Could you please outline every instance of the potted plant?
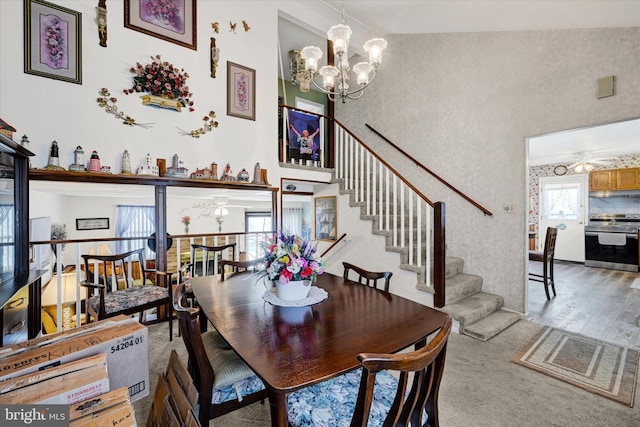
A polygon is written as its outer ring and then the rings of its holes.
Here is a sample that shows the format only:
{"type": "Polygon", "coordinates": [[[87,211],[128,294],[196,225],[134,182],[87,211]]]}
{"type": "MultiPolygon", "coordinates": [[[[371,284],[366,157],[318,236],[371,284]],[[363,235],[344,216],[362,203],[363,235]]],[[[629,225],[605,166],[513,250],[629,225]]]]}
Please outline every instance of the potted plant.
{"type": "Polygon", "coordinates": [[[316,281],[318,275],[323,274],[323,263],[316,251],[316,242],[306,241],[294,234],[288,234],[283,231],[278,231],[274,236],[263,244],[265,269],[263,274],[275,283],[278,297],[284,300],[297,300],[306,298],[309,292],[311,283],[316,281]]]}

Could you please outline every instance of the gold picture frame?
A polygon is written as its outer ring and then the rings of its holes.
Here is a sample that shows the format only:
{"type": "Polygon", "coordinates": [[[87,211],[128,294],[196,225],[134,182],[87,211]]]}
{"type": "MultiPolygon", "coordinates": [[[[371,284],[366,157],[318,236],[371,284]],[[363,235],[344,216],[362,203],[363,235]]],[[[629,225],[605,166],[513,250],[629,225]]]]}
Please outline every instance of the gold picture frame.
{"type": "Polygon", "coordinates": [[[227,115],[255,121],[256,115],[255,111],[256,107],[255,99],[256,95],[256,74],[255,70],[229,61],[227,61],[227,115]]]}
{"type": "Polygon", "coordinates": [[[337,213],[336,196],[314,197],[315,228],[314,226],[315,240],[324,240],[333,241],[337,240],[337,213]]]}
{"type": "Polygon", "coordinates": [[[168,16],[165,8],[154,12],[153,5],[166,6],[166,3],[158,0],[125,0],[124,7],[124,26],[129,29],[143,33],[190,49],[197,50],[197,23],[196,0],[186,0],[172,4],[176,9],[168,16]]]}

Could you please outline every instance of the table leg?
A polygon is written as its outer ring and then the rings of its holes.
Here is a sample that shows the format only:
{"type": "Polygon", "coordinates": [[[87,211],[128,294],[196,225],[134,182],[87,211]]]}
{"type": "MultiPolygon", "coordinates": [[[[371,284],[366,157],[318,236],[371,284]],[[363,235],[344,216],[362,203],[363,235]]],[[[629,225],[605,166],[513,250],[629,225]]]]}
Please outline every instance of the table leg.
{"type": "Polygon", "coordinates": [[[286,427],[288,424],[287,414],[286,399],[286,394],[272,390],[268,390],[268,397],[270,405],[271,415],[271,423],[272,427],[286,427]]]}

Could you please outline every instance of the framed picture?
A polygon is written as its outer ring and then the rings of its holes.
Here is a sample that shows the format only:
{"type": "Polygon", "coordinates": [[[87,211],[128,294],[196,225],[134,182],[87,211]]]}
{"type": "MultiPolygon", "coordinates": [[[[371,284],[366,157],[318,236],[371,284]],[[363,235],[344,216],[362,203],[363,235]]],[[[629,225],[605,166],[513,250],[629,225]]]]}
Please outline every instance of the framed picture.
{"type": "Polygon", "coordinates": [[[315,240],[337,240],[337,227],[336,196],[328,196],[326,197],[315,197],[314,200],[315,224],[315,240]]]}
{"type": "Polygon", "coordinates": [[[78,84],[82,84],[81,43],[81,13],[41,0],[24,0],[24,73],[31,74],[78,84]]]}
{"type": "Polygon", "coordinates": [[[76,221],[76,230],[88,230],[105,229],[109,229],[109,218],[77,218],[76,221]]]}
{"type": "Polygon", "coordinates": [[[289,148],[289,159],[295,159],[319,161],[320,157],[321,137],[320,120],[319,116],[309,114],[293,110],[289,111],[289,130],[288,134],[289,148]]]}
{"type": "Polygon", "coordinates": [[[227,61],[227,115],[251,120],[255,120],[255,70],[227,61]]]}
{"type": "Polygon", "coordinates": [[[197,51],[196,22],[196,0],[125,0],[124,17],[125,27],[167,41],[192,49],[197,51]]]}

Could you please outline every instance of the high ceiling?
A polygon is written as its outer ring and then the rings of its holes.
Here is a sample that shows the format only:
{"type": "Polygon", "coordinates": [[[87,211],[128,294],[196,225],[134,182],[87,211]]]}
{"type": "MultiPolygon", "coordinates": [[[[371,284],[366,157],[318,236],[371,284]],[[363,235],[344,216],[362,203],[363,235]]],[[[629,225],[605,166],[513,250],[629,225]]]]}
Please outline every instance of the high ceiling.
{"type": "MultiPolygon", "coordinates": [[[[351,26],[354,33],[353,51],[359,50],[355,40],[357,30],[369,32],[367,38],[387,34],[542,30],[612,27],[640,27],[640,0],[604,0],[586,1],[578,0],[506,1],[464,0],[394,1],[328,0],[306,3],[310,9],[310,23],[295,22],[282,15],[279,20],[279,33],[282,70],[285,79],[289,79],[287,51],[310,45],[315,45],[325,50],[327,28],[315,28],[313,24],[321,21],[316,18],[320,14],[335,16],[335,21],[329,25],[338,24],[343,10],[347,24],[351,26]]],[[[640,153],[640,120],[627,123],[581,129],[576,132],[562,132],[530,140],[530,165],[560,162],[572,162],[580,157],[611,157],[633,153],[640,153]]]]}

